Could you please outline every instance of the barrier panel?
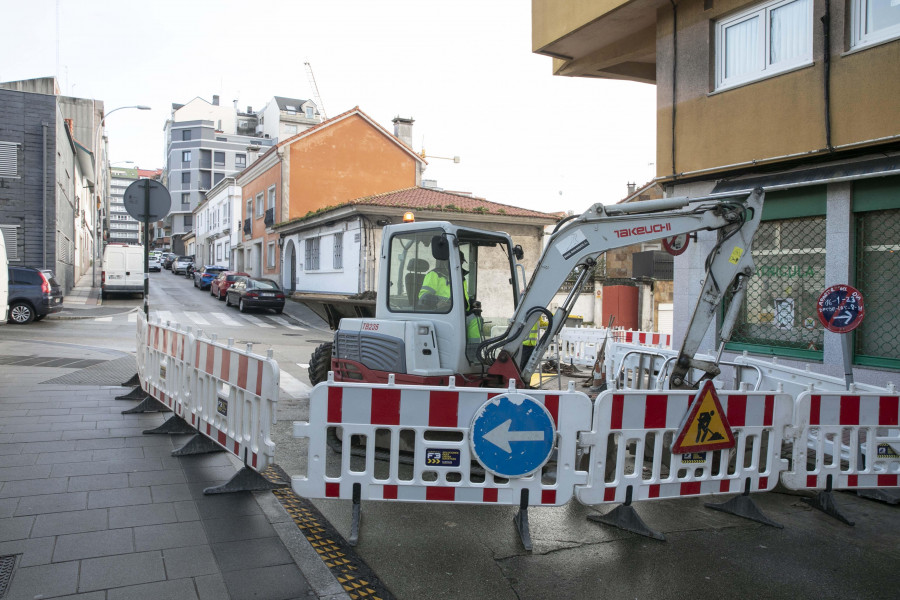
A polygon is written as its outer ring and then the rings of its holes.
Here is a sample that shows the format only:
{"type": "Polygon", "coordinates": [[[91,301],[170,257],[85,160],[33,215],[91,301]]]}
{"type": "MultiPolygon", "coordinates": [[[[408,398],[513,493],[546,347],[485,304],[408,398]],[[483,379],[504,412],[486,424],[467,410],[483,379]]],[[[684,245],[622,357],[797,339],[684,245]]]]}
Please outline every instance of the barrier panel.
{"type": "Polygon", "coordinates": [[[183,418],[186,412],[186,406],[190,404],[191,390],[188,383],[188,374],[191,367],[192,354],[190,350],[195,343],[193,335],[186,331],[181,331],[175,326],[164,325],[159,321],[155,323],[146,323],[142,312],[139,318],[138,331],[146,331],[146,337],[143,345],[145,357],[143,363],[138,363],[141,388],[147,394],[173,411],[175,415],[183,418]]]}
{"type": "Polygon", "coordinates": [[[592,433],[582,435],[581,442],[590,446],[590,470],[588,484],[576,486],[576,498],[584,504],[618,503],[681,497],[743,493],[749,481],[749,491],[767,491],[773,489],[788,462],[780,458],[783,429],[792,422],[792,399],[788,394],[729,391],[717,391],[718,397],[735,440],[735,448],[687,454],[673,454],[671,448],[696,392],[690,391],[650,392],[628,391],[606,391],[597,398],[593,415],[592,433]]]}
{"type": "Polygon", "coordinates": [[[806,440],[810,443],[793,443],[792,470],[781,474],[783,485],[793,490],[810,489],[822,490],[845,489],[900,488],[900,396],[893,394],[806,391],[797,398],[794,417],[796,426],[794,440],[806,440]],[[838,444],[843,448],[840,454],[830,450],[838,444]]]}
{"type": "Polygon", "coordinates": [[[211,441],[243,460],[247,466],[256,471],[262,471],[274,462],[275,445],[271,438],[271,427],[276,423],[276,410],[279,392],[279,367],[272,358],[253,354],[249,343],[246,351],[211,340],[196,339],[193,348],[193,367],[190,371],[189,382],[193,398],[189,411],[190,424],[211,441]]]}
{"type": "MultiPolygon", "coordinates": [[[[309,439],[307,475],[292,477],[292,487],[298,495],[310,498],[333,498],[374,500],[503,505],[518,505],[524,511],[529,505],[558,506],[569,502],[575,485],[587,482],[587,472],[576,469],[578,431],[590,424],[591,400],[571,385],[567,391],[555,392],[536,390],[457,388],[452,377],[448,387],[394,385],[392,375],[386,385],[335,383],[330,373],[329,380],[316,386],[311,393],[309,422],[294,422],[294,437],[309,439]],[[505,444],[491,437],[496,431],[477,436],[478,424],[491,404],[501,405],[503,397],[527,407],[530,401],[545,407],[556,436],[551,440],[542,433],[520,430],[515,414],[497,430],[509,437],[505,444]],[[497,469],[482,468],[487,453],[479,454],[479,444],[498,445],[513,461],[525,458],[535,442],[552,449],[551,459],[522,477],[497,469]],[[328,463],[328,435],[340,437],[340,446],[333,465],[328,463]]],[[[527,520],[516,521],[527,548],[527,520]]]]}
{"type": "Polygon", "coordinates": [[[596,361],[598,352],[607,336],[611,336],[609,341],[663,349],[671,349],[671,335],[652,332],[628,331],[617,329],[598,328],[586,327],[563,327],[558,335],[558,349],[555,341],[548,351],[548,355],[553,356],[558,351],[560,362],[567,364],[573,364],[583,366],[593,365],[596,361]]]}

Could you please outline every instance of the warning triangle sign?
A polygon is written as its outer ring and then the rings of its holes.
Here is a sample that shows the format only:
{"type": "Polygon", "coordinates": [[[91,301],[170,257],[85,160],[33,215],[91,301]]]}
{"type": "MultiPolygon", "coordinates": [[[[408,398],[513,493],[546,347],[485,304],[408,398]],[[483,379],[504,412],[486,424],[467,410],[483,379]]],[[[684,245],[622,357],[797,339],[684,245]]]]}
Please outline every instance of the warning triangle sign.
{"type": "Polygon", "coordinates": [[[734,437],[715,390],[712,381],[707,380],[692,401],[686,416],[676,436],[672,449],[672,454],[685,454],[725,449],[735,447],[734,437]]]}

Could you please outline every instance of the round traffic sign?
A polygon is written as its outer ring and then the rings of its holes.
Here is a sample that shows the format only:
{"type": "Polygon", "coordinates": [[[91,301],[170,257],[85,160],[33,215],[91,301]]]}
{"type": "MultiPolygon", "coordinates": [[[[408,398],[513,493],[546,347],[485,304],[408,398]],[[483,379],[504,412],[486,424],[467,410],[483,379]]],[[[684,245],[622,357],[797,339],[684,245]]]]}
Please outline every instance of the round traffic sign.
{"type": "Polygon", "coordinates": [[[526,476],[534,472],[544,465],[551,455],[555,439],[555,428],[553,418],[545,406],[533,398],[517,392],[508,392],[490,399],[475,412],[470,429],[470,444],[474,456],[487,471],[502,477],[513,478],[526,476]]]}
{"type": "Polygon", "coordinates": [[[863,297],[861,293],[851,286],[842,284],[829,287],[820,295],[817,304],[817,316],[827,330],[837,333],[847,333],[859,326],[865,316],[863,297]]]}
{"type": "Polygon", "coordinates": [[[689,244],[690,238],[688,234],[678,234],[678,235],[667,237],[662,240],[663,247],[670,255],[677,256],[685,252],[689,244]]]}
{"type": "Polygon", "coordinates": [[[155,180],[147,179],[139,179],[128,186],[123,197],[124,206],[129,215],[140,222],[162,220],[168,213],[171,206],[171,197],[167,188],[161,183],[155,180]],[[149,198],[146,197],[149,189],[149,198]]]}

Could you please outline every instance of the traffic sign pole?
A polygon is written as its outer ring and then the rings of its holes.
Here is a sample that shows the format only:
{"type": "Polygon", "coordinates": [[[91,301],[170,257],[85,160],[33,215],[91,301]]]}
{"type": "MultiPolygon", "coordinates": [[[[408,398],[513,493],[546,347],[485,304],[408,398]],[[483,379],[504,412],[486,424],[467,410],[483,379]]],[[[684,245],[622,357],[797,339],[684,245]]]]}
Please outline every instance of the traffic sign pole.
{"type": "Polygon", "coordinates": [[[832,332],[841,334],[841,340],[842,358],[844,366],[845,380],[848,388],[854,382],[852,370],[851,343],[849,333],[861,324],[865,315],[864,300],[861,292],[849,285],[839,284],[827,288],[820,296],[817,303],[818,317],[825,328],[832,332]]]}
{"type": "Polygon", "coordinates": [[[145,316],[149,323],[149,227],[150,205],[150,189],[149,178],[144,183],[144,209],[143,213],[144,237],[144,283],[143,304],[145,316]]]}

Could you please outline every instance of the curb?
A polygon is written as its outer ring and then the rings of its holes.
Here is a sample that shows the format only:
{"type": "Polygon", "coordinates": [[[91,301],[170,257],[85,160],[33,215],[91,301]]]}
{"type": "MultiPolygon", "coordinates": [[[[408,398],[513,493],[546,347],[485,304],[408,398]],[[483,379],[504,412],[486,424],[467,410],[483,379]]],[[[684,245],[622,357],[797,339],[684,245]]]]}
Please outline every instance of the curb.
{"type": "MultiPolygon", "coordinates": [[[[46,316],[47,320],[79,320],[106,317],[114,317],[129,314],[141,309],[135,308],[123,312],[110,314],[98,315],[67,315],[55,314],[46,316]]],[[[83,309],[75,309],[79,311],[83,309]]]]}

